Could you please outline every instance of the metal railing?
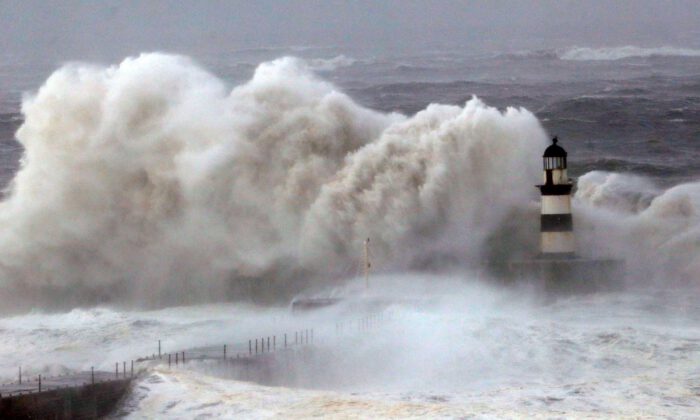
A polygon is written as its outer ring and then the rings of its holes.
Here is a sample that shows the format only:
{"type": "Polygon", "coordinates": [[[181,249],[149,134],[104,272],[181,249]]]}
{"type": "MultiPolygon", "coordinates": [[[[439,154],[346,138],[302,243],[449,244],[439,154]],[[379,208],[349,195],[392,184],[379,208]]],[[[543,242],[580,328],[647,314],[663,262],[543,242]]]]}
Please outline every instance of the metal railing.
{"type": "Polygon", "coordinates": [[[182,365],[192,360],[210,360],[234,358],[253,358],[275,352],[313,343],[314,337],[314,329],[304,329],[278,335],[267,335],[232,345],[226,344],[197,347],[173,352],[163,352],[162,341],[158,339],[158,353],[126,361],[115,362],[113,373],[105,371],[95,371],[93,366],[89,371],[50,376],[40,374],[30,379],[23,375],[22,367],[18,367],[18,381],[0,385],[0,399],[10,397],[49,391],[78,388],[108,382],[130,380],[154,364],[167,363],[169,367],[182,365]]]}
{"type": "MultiPolygon", "coordinates": [[[[18,381],[0,385],[0,398],[64,389],[75,389],[91,385],[108,382],[131,380],[154,364],[166,364],[170,367],[184,365],[189,361],[198,360],[220,360],[254,358],[314,343],[314,328],[276,335],[264,335],[234,344],[223,344],[197,347],[171,352],[163,352],[162,340],[158,340],[157,353],[127,361],[115,362],[114,372],[96,371],[92,366],[90,371],[51,376],[39,375],[28,381],[23,374],[22,367],[18,367],[18,381]]],[[[366,332],[376,327],[388,318],[382,312],[349,321],[335,322],[335,335],[353,332],[366,332]]]]}

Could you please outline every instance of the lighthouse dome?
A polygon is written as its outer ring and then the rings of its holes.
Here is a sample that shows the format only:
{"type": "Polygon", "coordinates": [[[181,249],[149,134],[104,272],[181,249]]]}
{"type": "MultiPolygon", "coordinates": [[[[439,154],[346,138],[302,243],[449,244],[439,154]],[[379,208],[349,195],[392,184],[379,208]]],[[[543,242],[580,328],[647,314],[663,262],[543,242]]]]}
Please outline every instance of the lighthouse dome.
{"type": "Polygon", "coordinates": [[[556,136],[552,139],[552,145],[551,145],[545,149],[543,157],[545,158],[550,157],[560,157],[564,158],[567,156],[567,152],[561,147],[557,145],[558,139],[556,136]]]}

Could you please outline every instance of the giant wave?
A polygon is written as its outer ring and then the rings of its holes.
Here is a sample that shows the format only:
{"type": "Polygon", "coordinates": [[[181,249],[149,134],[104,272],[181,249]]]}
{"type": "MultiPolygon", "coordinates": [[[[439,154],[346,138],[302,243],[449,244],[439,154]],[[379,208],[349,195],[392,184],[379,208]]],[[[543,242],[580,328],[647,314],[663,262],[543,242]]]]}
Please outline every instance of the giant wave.
{"type": "MultiPolygon", "coordinates": [[[[50,299],[71,306],[118,299],[147,303],[220,299],[222,286],[239,278],[257,278],[300,269],[323,277],[354,265],[363,239],[371,235],[375,259],[397,269],[414,266],[414,261],[447,254],[468,264],[477,264],[507,246],[536,247],[533,242],[519,243],[506,226],[528,226],[536,223],[537,197],[531,184],[540,176],[539,160],[547,137],[536,116],[524,109],[497,110],[474,97],[462,106],[433,104],[412,116],[377,112],[360,106],[333,85],[318,78],[304,61],[288,57],[259,65],[251,80],[229,91],[223,82],[185,57],[145,53],[108,68],[74,63],[57,70],[37,92],[23,101],[24,122],[15,136],[24,148],[21,165],[0,208],[0,293],[4,306],[25,307],[50,299]]],[[[689,279],[698,269],[693,252],[697,250],[700,224],[697,182],[656,193],[647,209],[632,205],[618,220],[607,215],[621,206],[617,198],[608,206],[603,191],[624,180],[590,175],[582,177],[577,223],[583,255],[602,250],[617,256],[635,258],[644,273],[647,266],[670,268],[689,279]]]]}

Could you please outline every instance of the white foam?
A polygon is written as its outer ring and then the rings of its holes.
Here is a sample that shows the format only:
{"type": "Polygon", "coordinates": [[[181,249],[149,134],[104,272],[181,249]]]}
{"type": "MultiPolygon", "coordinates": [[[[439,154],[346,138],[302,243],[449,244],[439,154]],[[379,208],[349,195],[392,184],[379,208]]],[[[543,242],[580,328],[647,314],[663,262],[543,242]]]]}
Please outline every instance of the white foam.
{"type": "Polygon", "coordinates": [[[579,188],[575,198],[578,220],[577,234],[587,249],[596,249],[600,252],[625,258],[636,282],[656,281],[667,284],[685,283],[695,289],[699,288],[698,276],[700,265],[697,255],[700,245],[700,182],[695,182],[683,184],[664,190],[641,177],[595,171],[580,177],[578,182],[579,188]]]}
{"type": "Polygon", "coordinates": [[[343,67],[347,67],[351,66],[357,62],[357,60],[351,57],[346,56],[341,54],[332,58],[327,59],[321,58],[307,59],[306,61],[308,65],[312,70],[319,71],[325,71],[323,72],[333,71],[343,67]]]}
{"type": "Polygon", "coordinates": [[[560,59],[564,60],[583,61],[605,61],[616,60],[639,57],[668,56],[691,57],[700,57],[700,50],[697,49],[672,47],[668,46],[648,48],[628,45],[628,46],[598,48],[582,47],[573,47],[559,54],[560,59]]]}
{"type": "Polygon", "coordinates": [[[118,295],[151,303],[166,296],[190,299],[219,297],[223,281],[240,275],[253,276],[300,265],[322,272],[355,262],[364,237],[372,236],[375,256],[386,261],[415,253],[422,238],[461,233],[449,240],[460,242],[459,255],[476,259],[489,232],[512,207],[528,199],[531,180],[538,177],[538,155],[545,143],[545,134],[536,118],[524,109],[495,110],[474,97],[463,106],[432,105],[413,117],[376,112],[359,106],[332,85],[317,78],[304,62],[290,57],[261,64],[250,81],[228,92],[222,82],[185,57],[146,53],[108,68],[73,63],[56,71],[36,94],[26,97],[22,108],[25,120],[16,136],[25,149],[21,167],[0,210],[0,269],[6,303],[69,291],[76,303],[89,296],[108,300],[118,295]]]}

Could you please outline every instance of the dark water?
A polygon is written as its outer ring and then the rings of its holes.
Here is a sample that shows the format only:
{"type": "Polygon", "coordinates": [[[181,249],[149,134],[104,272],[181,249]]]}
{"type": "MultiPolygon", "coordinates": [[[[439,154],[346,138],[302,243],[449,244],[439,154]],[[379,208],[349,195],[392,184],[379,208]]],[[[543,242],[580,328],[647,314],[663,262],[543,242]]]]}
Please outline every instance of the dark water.
{"type": "MultiPolygon", "coordinates": [[[[203,65],[233,86],[249,79],[258,63],[285,55],[294,55],[306,58],[322,77],[334,83],[359,102],[373,109],[413,114],[423,109],[430,103],[462,104],[474,94],[498,108],[524,107],[534,112],[551,135],[558,135],[575,158],[571,160],[571,171],[575,176],[594,169],[633,173],[651,177],[660,184],[669,185],[697,178],[700,174],[700,55],[661,55],[648,52],[612,60],[590,59],[565,59],[565,51],[533,51],[514,54],[466,55],[456,51],[438,51],[408,56],[367,56],[326,48],[244,50],[223,55],[195,58],[203,65]]],[[[6,184],[18,166],[21,148],[14,140],[14,133],[22,122],[20,106],[23,93],[35,91],[60,63],[7,56],[0,68],[0,184],[6,184]]]]}

